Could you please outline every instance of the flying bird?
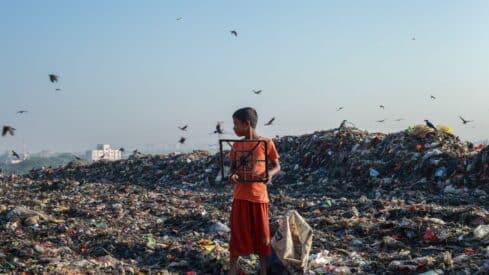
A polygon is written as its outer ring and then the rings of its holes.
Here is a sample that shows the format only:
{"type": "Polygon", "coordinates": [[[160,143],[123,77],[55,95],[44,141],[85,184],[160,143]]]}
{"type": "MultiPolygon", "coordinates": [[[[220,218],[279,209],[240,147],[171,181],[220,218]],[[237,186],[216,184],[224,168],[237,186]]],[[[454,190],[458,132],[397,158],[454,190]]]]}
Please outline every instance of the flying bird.
{"type": "Polygon", "coordinates": [[[432,95],[430,95],[430,98],[434,100],[436,99],[436,97],[432,95]]]}
{"type": "Polygon", "coordinates": [[[20,110],[16,112],[18,113],[16,114],[21,114],[29,112],[25,110],[20,110]]]}
{"type": "Polygon", "coordinates": [[[385,109],[385,106],[383,105],[379,105],[379,108],[384,109],[385,109]]]}
{"type": "Polygon", "coordinates": [[[236,30],[231,30],[230,33],[236,37],[238,36],[238,34],[236,30]]]}
{"type": "Polygon", "coordinates": [[[381,119],[383,120],[378,120],[375,122],[382,123],[386,121],[386,119],[381,119]]]}
{"type": "Polygon", "coordinates": [[[49,78],[52,83],[57,82],[58,82],[59,78],[59,76],[54,74],[49,74],[49,78]]]}
{"type": "Polygon", "coordinates": [[[186,140],[186,138],[185,137],[181,137],[179,141],[180,144],[184,144],[186,140]]]}
{"type": "Polygon", "coordinates": [[[465,120],[463,117],[459,116],[459,117],[462,121],[462,122],[464,125],[468,123],[473,122],[473,120],[465,120]]]}
{"type": "Polygon", "coordinates": [[[413,40],[413,41],[417,39],[413,36],[411,40],[413,40]]]}
{"type": "Polygon", "coordinates": [[[81,158],[79,156],[75,155],[72,156],[77,160],[81,160],[81,158]]]}
{"type": "Polygon", "coordinates": [[[122,147],[118,149],[120,150],[119,151],[122,153],[126,152],[124,151],[126,150],[122,147]]]}
{"type": "Polygon", "coordinates": [[[20,159],[20,157],[13,149],[12,151],[12,155],[18,159],[20,159]]]}
{"type": "Polygon", "coordinates": [[[221,125],[223,123],[219,122],[216,125],[216,127],[214,133],[215,134],[224,134],[224,132],[221,125]]]}
{"type": "Polygon", "coordinates": [[[180,130],[185,131],[187,130],[188,126],[189,125],[185,125],[182,127],[178,127],[180,130]]]}
{"type": "Polygon", "coordinates": [[[10,126],[3,126],[2,132],[2,136],[4,136],[8,134],[12,135],[10,136],[14,136],[14,134],[16,129],[10,126]]]}
{"type": "Polygon", "coordinates": [[[428,120],[424,120],[427,126],[430,128],[435,129],[433,130],[437,131],[437,128],[428,120]]]}
{"type": "Polygon", "coordinates": [[[340,111],[344,109],[344,106],[340,106],[339,109],[338,107],[336,111],[340,111]]]}
{"type": "Polygon", "coordinates": [[[404,118],[399,118],[394,121],[399,121],[397,122],[404,120],[404,118]]]}
{"type": "Polygon", "coordinates": [[[263,93],[262,92],[262,90],[252,90],[253,93],[258,95],[259,94],[263,93]]]}
{"type": "Polygon", "coordinates": [[[273,121],[274,123],[275,117],[272,117],[268,122],[263,125],[268,126],[272,125],[273,121]]]}
{"type": "Polygon", "coordinates": [[[61,91],[61,89],[60,88],[56,88],[55,91],[61,91]]]}
{"type": "Polygon", "coordinates": [[[183,17],[179,17],[175,19],[178,21],[181,21],[179,20],[183,19],[183,17]]]}

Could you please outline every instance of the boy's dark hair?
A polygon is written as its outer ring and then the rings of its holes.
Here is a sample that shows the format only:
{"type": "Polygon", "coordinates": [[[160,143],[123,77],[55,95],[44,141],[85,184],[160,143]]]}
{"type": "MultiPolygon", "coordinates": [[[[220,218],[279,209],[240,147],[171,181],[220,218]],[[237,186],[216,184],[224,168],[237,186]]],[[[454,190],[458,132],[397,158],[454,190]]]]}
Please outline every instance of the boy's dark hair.
{"type": "Polygon", "coordinates": [[[249,121],[252,128],[256,128],[258,117],[257,113],[255,109],[251,107],[244,107],[246,108],[237,109],[239,110],[235,111],[232,117],[239,120],[243,122],[249,121]]]}

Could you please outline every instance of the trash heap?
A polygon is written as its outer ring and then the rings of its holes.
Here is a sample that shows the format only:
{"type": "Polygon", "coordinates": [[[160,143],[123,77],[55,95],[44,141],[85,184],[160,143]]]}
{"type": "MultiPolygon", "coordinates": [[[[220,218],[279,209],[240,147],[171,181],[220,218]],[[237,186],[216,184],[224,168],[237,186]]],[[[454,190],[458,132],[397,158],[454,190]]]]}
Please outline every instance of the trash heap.
{"type": "MultiPolygon", "coordinates": [[[[308,261],[309,274],[395,274],[441,274],[446,273],[469,274],[488,274],[489,270],[488,147],[472,145],[443,130],[434,131],[421,125],[394,134],[370,133],[353,128],[317,132],[297,137],[287,136],[274,140],[281,157],[282,171],[269,185],[271,230],[272,236],[277,229],[277,220],[281,219],[291,210],[297,211],[313,229],[312,247],[308,261]]],[[[0,272],[25,271],[36,273],[82,273],[87,272],[106,273],[221,274],[228,272],[229,217],[233,188],[215,180],[219,170],[219,157],[202,150],[187,154],[175,154],[156,156],[134,155],[125,160],[87,164],[75,161],[64,167],[35,170],[24,176],[0,177],[0,272]]],[[[250,256],[241,259],[240,266],[247,275],[257,272],[258,257],[250,256]]]]}

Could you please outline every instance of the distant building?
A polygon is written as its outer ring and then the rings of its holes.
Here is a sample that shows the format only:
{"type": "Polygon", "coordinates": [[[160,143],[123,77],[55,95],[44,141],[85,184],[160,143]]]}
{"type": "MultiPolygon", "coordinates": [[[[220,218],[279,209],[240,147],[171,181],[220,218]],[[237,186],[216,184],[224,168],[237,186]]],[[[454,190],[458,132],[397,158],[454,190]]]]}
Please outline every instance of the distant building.
{"type": "Polygon", "coordinates": [[[110,145],[108,144],[98,144],[96,150],[93,150],[87,151],[86,159],[91,161],[108,160],[112,161],[116,160],[120,160],[122,158],[122,154],[120,150],[116,149],[111,149],[110,145]]]}

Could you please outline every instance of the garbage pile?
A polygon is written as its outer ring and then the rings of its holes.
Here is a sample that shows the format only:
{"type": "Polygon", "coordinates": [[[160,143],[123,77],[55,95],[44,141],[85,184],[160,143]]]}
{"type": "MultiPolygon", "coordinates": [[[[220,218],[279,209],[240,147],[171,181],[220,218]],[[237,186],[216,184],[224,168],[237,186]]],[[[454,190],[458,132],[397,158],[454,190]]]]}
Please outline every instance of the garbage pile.
{"type": "Polygon", "coordinates": [[[169,183],[179,183],[186,182],[199,185],[207,185],[214,181],[219,169],[218,155],[212,155],[206,151],[195,151],[189,154],[147,155],[132,155],[127,159],[115,161],[101,161],[95,162],[89,165],[85,165],[81,162],[76,160],[64,167],[60,167],[52,169],[40,169],[32,170],[27,176],[33,179],[63,179],[68,178],[83,182],[108,182],[129,183],[141,185],[165,185],[169,183]]]}
{"type": "MultiPolygon", "coordinates": [[[[2,179],[0,186],[0,272],[25,271],[35,273],[114,273],[211,274],[225,274],[229,269],[228,263],[229,217],[232,195],[231,187],[196,191],[192,184],[183,184],[179,186],[145,186],[126,183],[82,183],[72,180],[33,180],[24,178],[2,179]]],[[[277,231],[278,221],[291,210],[296,210],[313,229],[312,247],[308,261],[309,274],[399,273],[404,274],[430,272],[469,274],[487,274],[489,270],[489,216],[487,200],[485,204],[447,205],[439,203],[413,202],[400,199],[371,199],[366,196],[355,198],[339,197],[307,191],[302,185],[271,191],[270,217],[272,234],[277,231]]],[[[240,267],[247,274],[256,274],[258,259],[255,255],[240,260],[240,267]]]]}
{"type": "MultiPolygon", "coordinates": [[[[269,185],[271,229],[272,234],[277,231],[278,223],[291,209],[297,211],[313,229],[312,247],[308,261],[308,274],[349,274],[362,273],[441,274],[445,273],[476,274],[489,274],[489,241],[488,182],[489,148],[464,142],[444,129],[436,131],[420,125],[392,134],[370,133],[353,128],[344,128],[294,137],[286,136],[274,140],[281,157],[282,171],[269,185]]],[[[24,176],[0,177],[0,272],[25,271],[36,273],[81,273],[86,272],[111,273],[216,274],[225,274],[228,270],[229,217],[233,188],[215,180],[219,170],[219,156],[201,150],[188,154],[175,154],[156,156],[134,155],[127,159],[113,162],[100,161],[88,165],[75,161],[64,167],[34,170],[24,176]]],[[[247,275],[257,272],[258,257],[251,256],[241,259],[240,266],[247,275]]]]}

